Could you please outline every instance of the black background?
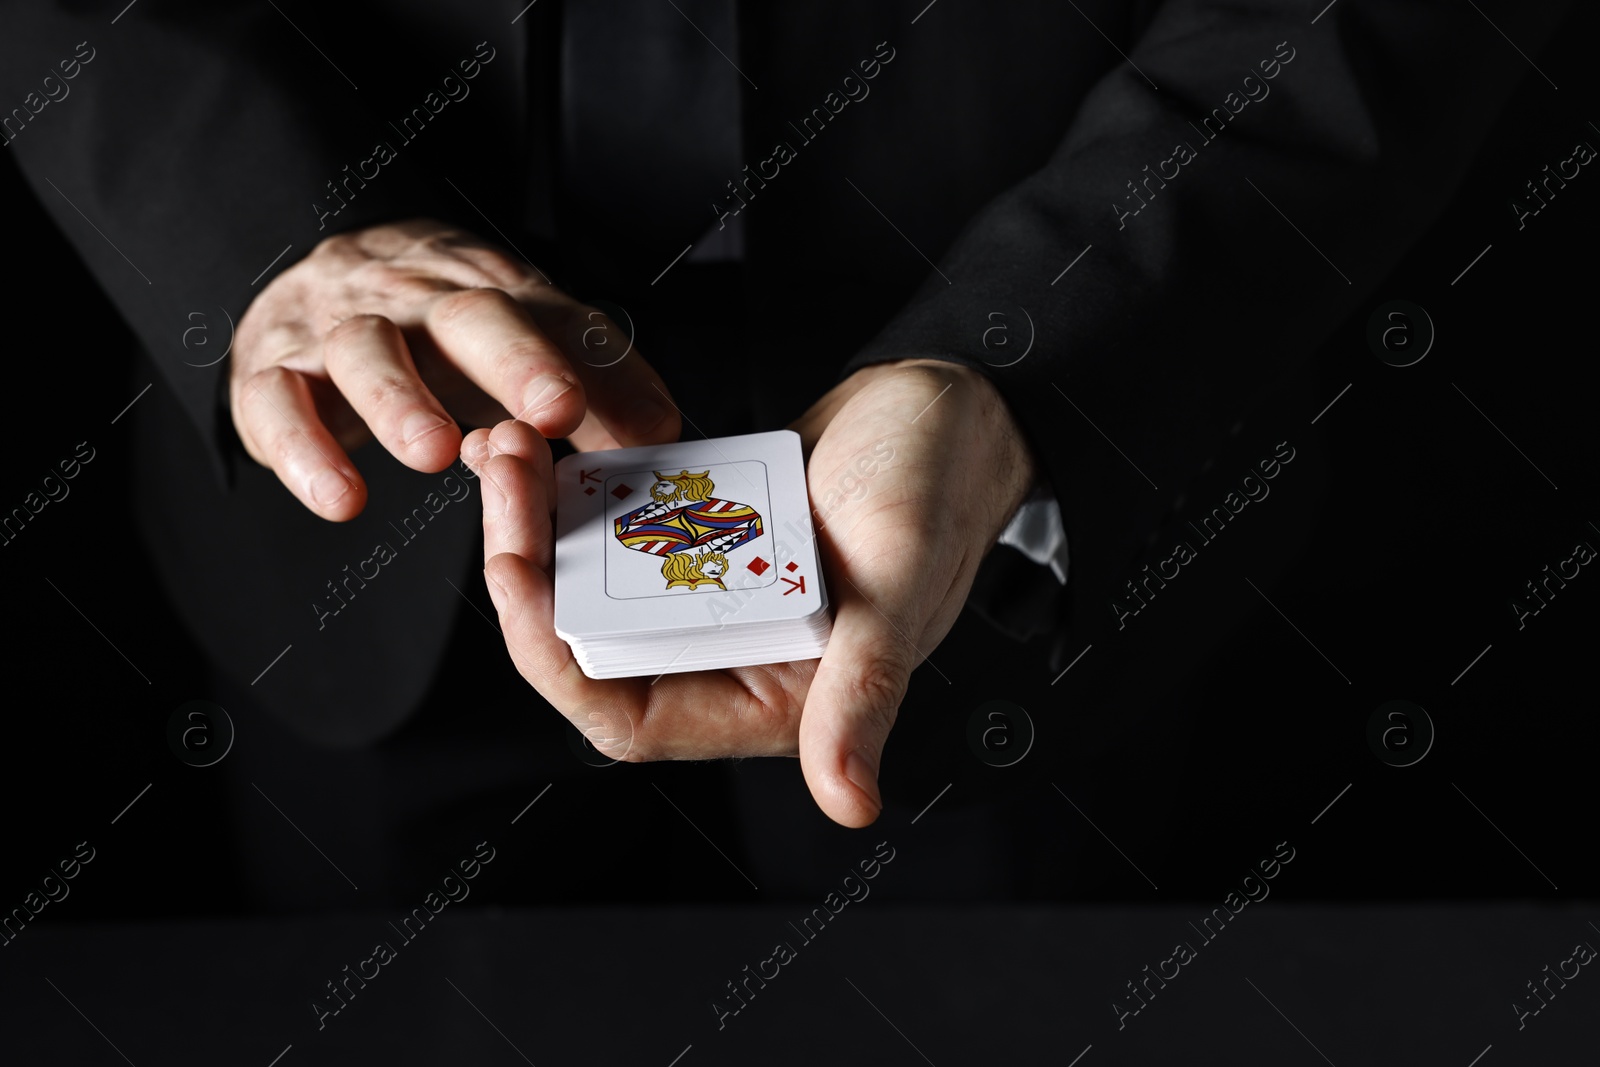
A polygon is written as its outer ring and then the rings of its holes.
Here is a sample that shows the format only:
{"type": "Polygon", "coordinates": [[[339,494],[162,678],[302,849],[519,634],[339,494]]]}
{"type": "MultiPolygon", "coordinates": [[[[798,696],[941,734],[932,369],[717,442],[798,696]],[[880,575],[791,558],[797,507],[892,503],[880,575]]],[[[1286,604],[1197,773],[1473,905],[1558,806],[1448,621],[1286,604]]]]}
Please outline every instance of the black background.
{"type": "MultiPolygon", "coordinates": [[[[1273,886],[1282,899],[1349,900],[1520,898],[1549,902],[1593,893],[1594,611],[1600,583],[1590,566],[1520,631],[1508,601],[1581,540],[1600,545],[1592,366],[1593,248],[1600,182],[1589,167],[1520,232],[1507,202],[1580,139],[1598,143],[1590,35],[1574,31],[1535,59],[1562,82],[1556,94],[1532,70],[1450,208],[1367,305],[1314,357],[1309,379],[1262,383],[1262,398],[1241,398],[1240,433],[1193,496],[1208,508],[1229,478],[1288,439],[1299,453],[1263,501],[1121,633],[1101,605],[1084,606],[1061,663],[1094,646],[1054,685],[1047,637],[1019,645],[968,614],[932,659],[914,678],[885,768],[886,826],[903,824],[950,784],[927,819],[1001,814],[988,846],[1017,871],[1001,891],[961,873],[984,858],[933,845],[887,896],[1214,903],[1281,839],[1301,849],[1291,875],[1273,886]],[[1366,344],[1367,313],[1392,298],[1421,304],[1438,330],[1431,353],[1407,369],[1383,364],[1366,344]],[[966,744],[968,716],[992,698],[1025,707],[1039,735],[1026,760],[1006,769],[984,766],[966,744]],[[1365,740],[1371,711],[1392,698],[1420,703],[1438,732],[1428,757],[1406,769],[1380,763],[1365,740]]],[[[249,911],[219,772],[181,765],[166,745],[166,719],[179,704],[219,693],[154,580],[130,518],[124,408],[155,374],[8,162],[0,158],[0,203],[6,204],[8,457],[0,474],[0,508],[12,508],[84,440],[97,457],[0,555],[8,611],[1,811],[7,831],[0,904],[9,909],[84,838],[114,857],[74,883],[72,903],[42,916],[48,923],[249,911]],[[153,787],[115,828],[107,824],[149,782],[153,787]]],[[[825,827],[814,873],[755,892],[724,870],[706,871],[704,842],[670,813],[596,836],[567,807],[552,815],[565,829],[529,836],[521,869],[547,876],[488,884],[484,897],[516,902],[813,900],[875,837],[825,827]]],[[[691,791],[705,833],[757,868],[763,828],[816,819],[791,760],[625,767],[597,770],[585,790],[649,797],[648,783],[691,791]],[[752,780],[773,810],[715,815],[730,775],[752,780]]],[[[1227,346],[1274,345],[1252,329],[1251,278],[1238,279],[1227,346]]],[[[1422,206],[1443,194],[1424,184],[1393,192],[1422,206]]],[[[444,839],[418,843],[449,863],[462,848],[444,839]]],[[[1262,258],[1310,254],[1290,235],[1262,258]]],[[[1122,463],[1111,450],[1084,462],[1122,463]]]]}

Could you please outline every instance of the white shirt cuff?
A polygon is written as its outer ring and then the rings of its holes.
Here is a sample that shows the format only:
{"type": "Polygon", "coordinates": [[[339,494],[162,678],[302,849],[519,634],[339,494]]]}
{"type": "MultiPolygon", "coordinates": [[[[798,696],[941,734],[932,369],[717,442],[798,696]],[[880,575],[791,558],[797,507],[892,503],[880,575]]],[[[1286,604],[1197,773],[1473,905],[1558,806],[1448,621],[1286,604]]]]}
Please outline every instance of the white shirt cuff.
{"type": "Polygon", "coordinates": [[[1059,583],[1065,585],[1067,578],[1069,555],[1064,525],[1059,506],[1053,495],[1042,492],[1025,501],[1000,536],[999,543],[1007,545],[1019,551],[1036,564],[1048,565],[1059,583]]]}

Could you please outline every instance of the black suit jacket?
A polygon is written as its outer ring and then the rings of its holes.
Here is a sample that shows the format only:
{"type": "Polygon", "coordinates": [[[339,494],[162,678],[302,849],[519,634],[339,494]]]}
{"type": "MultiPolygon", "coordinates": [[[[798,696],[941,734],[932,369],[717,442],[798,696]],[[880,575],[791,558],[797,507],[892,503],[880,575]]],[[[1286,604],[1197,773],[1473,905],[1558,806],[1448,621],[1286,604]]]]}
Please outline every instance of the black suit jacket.
{"type": "MultiPolygon", "coordinates": [[[[1446,202],[1507,95],[1530,67],[1478,10],[1446,0],[1209,0],[862,4],[740,5],[737,62],[747,78],[742,132],[750,174],[735,174],[749,243],[742,302],[758,326],[749,349],[782,372],[748,397],[752,425],[781,425],[848,369],[873,361],[932,356],[973,364],[993,377],[1025,429],[1066,517],[1079,603],[1098,618],[1203,458],[1255,396],[1353,311],[1446,202]]],[[[554,180],[561,6],[472,0],[448,6],[145,2],[120,13],[79,4],[9,9],[3,43],[6,148],[147,348],[163,382],[139,409],[144,527],[181,609],[221,669],[254,689],[303,733],[326,743],[361,744],[392,730],[423,696],[462,598],[450,585],[475,580],[476,498],[470,479],[410,473],[371,447],[356,457],[372,487],[367,515],[338,527],[313,518],[239,450],[226,414],[222,346],[254,294],[331,232],[427,214],[513,244],[580,297],[655,301],[654,338],[716,312],[672,303],[674,275],[650,284],[684,241],[623,203],[604,221],[565,213],[554,180]],[[632,234],[626,255],[595,255],[595,226],[632,234]],[[58,62],[91,50],[69,82],[58,62]],[[369,564],[381,542],[395,558],[369,564]]],[[[1554,1],[1495,6],[1496,25],[1528,52],[1548,39],[1568,5],[1554,1]]],[[[703,191],[705,225],[738,203],[717,187],[703,191]]]]}

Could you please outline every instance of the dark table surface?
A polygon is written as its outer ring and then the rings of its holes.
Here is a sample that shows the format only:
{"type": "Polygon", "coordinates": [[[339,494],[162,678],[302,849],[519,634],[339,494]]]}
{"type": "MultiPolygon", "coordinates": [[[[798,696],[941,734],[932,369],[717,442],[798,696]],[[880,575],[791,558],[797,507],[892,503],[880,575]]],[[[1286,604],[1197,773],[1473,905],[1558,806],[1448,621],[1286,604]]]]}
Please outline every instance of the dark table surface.
{"type": "Polygon", "coordinates": [[[1154,908],[907,908],[868,898],[849,905],[809,944],[794,931],[804,907],[510,911],[449,906],[409,944],[388,926],[394,914],[354,913],[298,919],[32,925],[0,955],[0,1062],[9,1065],[335,1064],[634,1064],[688,1067],[716,1064],[1273,1064],[1593,1065],[1600,1057],[1600,978],[1584,967],[1537,1013],[1519,1021],[1512,1003],[1533,1004],[1525,984],[1561,967],[1577,943],[1600,944],[1597,906],[1311,906],[1264,901],[1246,906],[1211,943],[1194,930],[1213,902],[1154,908]],[[347,962],[354,968],[380,939],[396,944],[396,957],[320,1030],[310,1003],[347,962]],[[793,944],[796,955],[722,1027],[710,1003],[747,963],[754,969],[779,940],[793,944]],[[1119,1029],[1115,1007],[1147,964],[1154,970],[1180,940],[1196,949],[1194,958],[1119,1029]]]}

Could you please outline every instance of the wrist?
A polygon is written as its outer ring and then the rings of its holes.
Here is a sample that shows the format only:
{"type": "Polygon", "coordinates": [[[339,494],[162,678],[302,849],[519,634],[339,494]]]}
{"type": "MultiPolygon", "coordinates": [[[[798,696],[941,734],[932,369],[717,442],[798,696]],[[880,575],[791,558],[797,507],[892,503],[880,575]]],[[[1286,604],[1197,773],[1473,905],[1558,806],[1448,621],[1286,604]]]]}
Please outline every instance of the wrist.
{"type": "Polygon", "coordinates": [[[996,536],[1018,513],[1024,503],[1045,487],[1041,469],[1010,407],[991,378],[971,365],[941,359],[918,357],[871,365],[855,372],[848,381],[864,386],[880,377],[909,371],[933,377],[942,397],[942,389],[960,390],[972,400],[978,437],[973,443],[987,454],[988,468],[995,472],[1000,515],[996,536]]]}

